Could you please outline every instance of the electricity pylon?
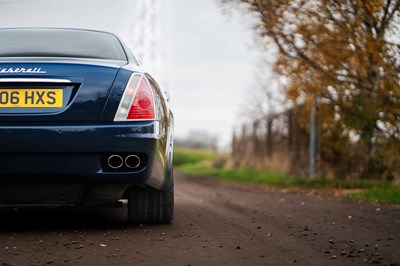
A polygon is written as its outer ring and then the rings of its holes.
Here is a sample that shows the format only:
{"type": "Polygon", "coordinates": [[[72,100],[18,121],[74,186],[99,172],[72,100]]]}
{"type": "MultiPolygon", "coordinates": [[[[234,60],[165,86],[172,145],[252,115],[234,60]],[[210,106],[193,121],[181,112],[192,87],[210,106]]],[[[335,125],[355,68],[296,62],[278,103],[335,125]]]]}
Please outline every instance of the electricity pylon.
{"type": "Polygon", "coordinates": [[[162,56],[160,42],[161,34],[160,12],[160,0],[140,0],[136,2],[137,20],[132,24],[130,32],[129,45],[133,50],[135,54],[143,64],[146,69],[156,73],[160,75],[162,62],[162,56]]]}

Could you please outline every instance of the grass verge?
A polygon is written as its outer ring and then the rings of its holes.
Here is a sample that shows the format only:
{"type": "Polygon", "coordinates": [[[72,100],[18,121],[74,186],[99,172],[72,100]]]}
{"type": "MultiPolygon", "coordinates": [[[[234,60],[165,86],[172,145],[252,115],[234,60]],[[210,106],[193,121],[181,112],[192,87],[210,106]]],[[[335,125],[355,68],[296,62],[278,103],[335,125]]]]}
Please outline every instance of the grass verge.
{"type": "Polygon", "coordinates": [[[214,159],[214,155],[213,151],[209,150],[199,149],[193,149],[176,147],[174,150],[173,162],[174,166],[189,165],[194,164],[205,161],[211,161],[214,159]]]}
{"type": "Polygon", "coordinates": [[[400,188],[398,187],[388,187],[384,188],[372,188],[364,190],[363,191],[351,194],[350,197],[353,198],[372,201],[379,202],[383,202],[395,204],[400,204],[400,188]]]}
{"type": "Polygon", "coordinates": [[[352,198],[379,202],[383,202],[396,204],[400,204],[400,188],[392,185],[391,183],[379,180],[344,180],[338,179],[330,180],[321,178],[317,179],[312,179],[284,174],[282,173],[263,170],[257,170],[249,167],[241,169],[223,168],[217,168],[212,165],[215,160],[215,156],[212,151],[204,150],[196,150],[177,148],[174,153],[174,164],[178,170],[184,173],[200,176],[213,176],[223,181],[231,181],[245,183],[251,183],[272,186],[282,188],[291,187],[309,189],[361,189],[361,191],[347,195],[352,198]]]}

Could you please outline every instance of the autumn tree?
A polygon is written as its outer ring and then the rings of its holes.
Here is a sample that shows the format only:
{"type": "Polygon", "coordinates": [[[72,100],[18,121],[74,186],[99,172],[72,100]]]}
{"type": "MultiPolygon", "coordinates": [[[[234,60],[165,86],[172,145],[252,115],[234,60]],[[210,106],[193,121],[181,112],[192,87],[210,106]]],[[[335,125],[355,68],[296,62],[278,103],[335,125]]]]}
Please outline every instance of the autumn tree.
{"type": "Polygon", "coordinates": [[[361,177],[384,176],[391,178],[400,174],[400,31],[400,0],[233,0],[218,0],[226,6],[235,6],[257,15],[258,21],[254,29],[267,48],[272,44],[278,48],[277,59],[274,69],[279,74],[286,77],[290,81],[284,89],[286,97],[293,105],[304,104],[304,112],[308,112],[312,102],[316,99],[320,105],[322,151],[325,159],[340,164],[347,164],[344,172],[352,171],[361,177]]]}

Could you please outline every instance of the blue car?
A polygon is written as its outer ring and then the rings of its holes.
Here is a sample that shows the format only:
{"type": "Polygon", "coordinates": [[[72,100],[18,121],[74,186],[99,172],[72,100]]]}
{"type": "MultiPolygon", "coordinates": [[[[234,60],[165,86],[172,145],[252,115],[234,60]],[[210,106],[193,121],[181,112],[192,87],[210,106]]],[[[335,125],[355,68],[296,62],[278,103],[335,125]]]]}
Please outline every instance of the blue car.
{"type": "Polygon", "coordinates": [[[99,31],[72,29],[40,28],[0,29],[0,208],[46,207],[78,207],[118,205],[125,198],[128,203],[128,221],[134,223],[169,223],[173,220],[174,198],[174,185],[172,159],[173,143],[173,116],[166,95],[152,76],[142,70],[139,62],[125,44],[113,34],[99,31]]]}

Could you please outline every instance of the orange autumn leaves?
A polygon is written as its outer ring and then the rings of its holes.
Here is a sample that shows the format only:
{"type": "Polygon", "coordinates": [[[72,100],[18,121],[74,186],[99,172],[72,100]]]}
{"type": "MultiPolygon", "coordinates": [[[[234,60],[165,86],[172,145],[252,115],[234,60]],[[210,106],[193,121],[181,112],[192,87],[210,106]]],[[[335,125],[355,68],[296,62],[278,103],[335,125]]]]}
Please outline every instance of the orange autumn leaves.
{"type": "Polygon", "coordinates": [[[254,29],[267,48],[272,44],[278,48],[279,52],[276,56],[275,71],[289,80],[283,89],[286,95],[287,102],[303,106],[302,124],[308,124],[310,105],[313,100],[318,98],[319,108],[321,153],[319,158],[335,169],[336,175],[347,176],[381,178],[400,178],[400,39],[400,0],[238,0],[234,1],[220,0],[226,5],[232,5],[232,2],[240,3],[239,7],[256,15],[259,19],[254,29]]]}

